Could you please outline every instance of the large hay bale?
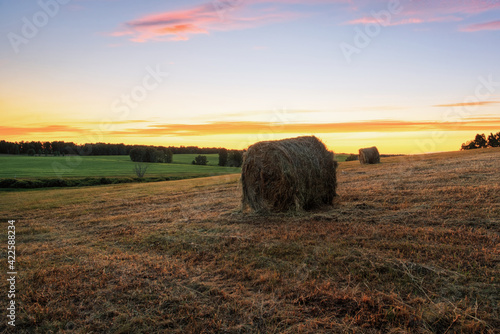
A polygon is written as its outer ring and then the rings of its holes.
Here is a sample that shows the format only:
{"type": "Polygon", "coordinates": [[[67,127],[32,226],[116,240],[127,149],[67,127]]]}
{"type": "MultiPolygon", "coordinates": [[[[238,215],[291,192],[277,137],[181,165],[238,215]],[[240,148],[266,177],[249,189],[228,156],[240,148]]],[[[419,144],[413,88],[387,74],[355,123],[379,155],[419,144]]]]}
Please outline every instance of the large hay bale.
{"type": "Polygon", "coordinates": [[[336,193],[336,173],[337,163],[334,159],[333,152],[327,150],[324,144],[314,136],[301,137],[274,141],[263,141],[250,146],[244,156],[241,179],[243,194],[242,202],[243,210],[248,205],[256,211],[285,211],[292,210],[301,211],[324,205],[331,205],[336,193]]]}
{"type": "Polygon", "coordinates": [[[380,163],[380,155],[378,150],[375,146],[373,147],[367,148],[363,148],[359,149],[359,160],[361,164],[373,164],[380,163]]]}

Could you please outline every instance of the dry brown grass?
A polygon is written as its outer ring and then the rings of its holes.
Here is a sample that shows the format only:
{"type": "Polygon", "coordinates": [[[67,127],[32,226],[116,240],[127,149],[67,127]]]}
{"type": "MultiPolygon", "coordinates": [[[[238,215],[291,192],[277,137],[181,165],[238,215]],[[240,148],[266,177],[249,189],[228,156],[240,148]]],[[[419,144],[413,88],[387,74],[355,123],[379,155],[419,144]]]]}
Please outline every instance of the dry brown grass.
{"type": "MultiPolygon", "coordinates": [[[[249,215],[238,212],[241,191],[237,175],[151,184],[132,184],[76,189],[20,191],[1,193],[0,218],[17,217],[18,310],[16,333],[158,332],[179,333],[372,333],[380,332],[411,333],[495,333],[500,326],[500,173],[500,149],[490,149],[411,157],[386,158],[379,165],[361,165],[356,161],[339,163],[338,198],[334,208],[300,215],[249,215]]],[[[2,254],[6,254],[6,236],[2,233],[2,254]]],[[[7,331],[5,317],[0,324],[0,330],[7,331]]],[[[6,291],[6,280],[1,280],[1,290],[6,291]]],[[[5,258],[0,269],[6,273],[5,258]]]]}

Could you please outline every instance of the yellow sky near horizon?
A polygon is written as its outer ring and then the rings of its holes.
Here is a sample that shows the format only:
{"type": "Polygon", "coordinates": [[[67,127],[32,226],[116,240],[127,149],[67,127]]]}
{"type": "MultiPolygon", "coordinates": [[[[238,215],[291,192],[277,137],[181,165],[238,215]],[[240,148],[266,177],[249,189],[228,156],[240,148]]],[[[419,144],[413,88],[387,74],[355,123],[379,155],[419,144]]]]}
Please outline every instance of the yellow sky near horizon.
{"type": "Polygon", "coordinates": [[[74,142],[79,144],[101,142],[172,146],[226,147],[232,149],[243,149],[258,141],[267,140],[274,140],[305,135],[314,135],[323,140],[328,147],[338,153],[353,153],[362,147],[375,145],[383,152],[389,154],[411,154],[444,151],[454,151],[459,149],[461,144],[472,139],[476,133],[500,132],[500,119],[493,117],[471,117],[464,121],[447,122],[427,121],[402,121],[386,120],[339,123],[291,123],[242,121],[238,122],[216,122],[197,124],[165,124],[149,122],[144,120],[116,121],[104,120],[100,122],[90,121],[69,125],[46,125],[42,124],[27,126],[0,126],[1,139],[11,141],[46,141],[61,140],[74,142]]]}

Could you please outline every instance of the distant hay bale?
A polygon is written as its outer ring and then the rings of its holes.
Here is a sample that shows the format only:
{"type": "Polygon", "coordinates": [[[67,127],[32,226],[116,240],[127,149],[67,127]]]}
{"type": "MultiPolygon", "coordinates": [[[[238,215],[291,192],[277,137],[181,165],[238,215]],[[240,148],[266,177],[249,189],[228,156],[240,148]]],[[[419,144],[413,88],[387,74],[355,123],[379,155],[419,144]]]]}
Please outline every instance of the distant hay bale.
{"type": "Polygon", "coordinates": [[[373,164],[380,163],[380,155],[378,149],[375,147],[371,147],[369,148],[365,148],[359,149],[359,160],[361,164],[373,164]]]}
{"type": "Polygon", "coordinates": [[[314,136],[299,137],[275,141],[265,141],[259,142],[249,147],[244,156],[241,179],[243,192],[242,203],[243,210],[248,204],[254,211],[284,211],[293,210],[297,211],[306,210],[323,205],[331,205],[336,193],[336,173],[337,163],[334,159],[333,152],[327,150],[324,144],[314,136]]]}

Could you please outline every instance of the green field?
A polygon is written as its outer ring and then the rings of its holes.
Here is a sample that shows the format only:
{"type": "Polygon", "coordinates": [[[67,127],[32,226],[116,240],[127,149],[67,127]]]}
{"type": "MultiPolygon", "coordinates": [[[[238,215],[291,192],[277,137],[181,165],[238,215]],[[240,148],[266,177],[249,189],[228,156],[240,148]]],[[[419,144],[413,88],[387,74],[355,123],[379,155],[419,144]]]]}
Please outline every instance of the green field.
{"type": "Polygon", "coordinates": [[[349,155],[350,154],[335,154],[334,156],[336,161],[340,162],[344,162],[349,155]]]}
{"type": "MultiPolygon", "coordinates": [[[[37,156],[11,155],[0,155],[0,189],[19,188],[75,187],[134,182],[155,182],[169,180],[184,179],[231,174],[237,174],[241,173],[241,168],[227,167],[218,167],[218,154],[207,154],[208,162],[206,166],[193,165],[192,162],[198,154],[178,154],[173,156],[173,163],[140,163],[148,167],[146,172],[142,178],[138,178],[135,171],[136,163],[131,161],[129,156],[37,156]]],[[[341,154],[334,156],[339,161],[345,161],[347,155],[341,154]]]]}
{"type": "MultiPolygon", "coordinates": [[[[100,177],[135,177],[134,167],[136,163],[132,162],[128,156],[68,156],[64,157],[44,156],[24,156],[2,155],[0,159],[0,178],[46,178],[50,177],[65,178],[100,177]]],[[[178,154],[173,156],[172,164],[152,163],[143,163],[148,166],[146,177],[162,176],[167,177],[180,177],[221,175],[225,174],[240,173],[240,168],[224,167],[218,166],[218,154],[206,154],[208,161],[208,166],[199,166],[190,164],[198,154],[178,154]]],[[[334,157],[339,161],[345,161],[346,155],[340,154],[334,157]]]]}
{"type": "MultiPolygon", "coordinates": [[[[42,156],[38,157],[22,156],[6,156],[0,156],[0,178],[61,178],[107,177],[135,177],[134,167],[136,163],[132,162],[128,156],[68,156],[64,157],[42,156]]],[[[173,156],[173,163],[169,164],[163,163],[142,163],[149,166],[145,176],[150,177],[156,176],[185,178],[199,176],[205,176],[229,174],[240,172],[240,168],[224,167],[217,166],[218,160],[218,154],[208,155],[209,165],[205,166],[192,165],[191,162],[197,154],[183,154],[173,156]]]]}
{"type": "MultiPolygon", "coordinates": [[[[177,164],[191,164],[194,159],[200,154],[177,154],[173,156],[173,160],[172,163],[177,164]]],[[[208,166],[218,166],[219,158],[218,159],[218,154],[201,154],[202,155],[207,157],[208,161],[208,166]]]]}

